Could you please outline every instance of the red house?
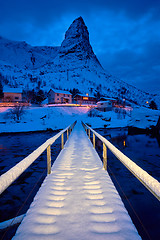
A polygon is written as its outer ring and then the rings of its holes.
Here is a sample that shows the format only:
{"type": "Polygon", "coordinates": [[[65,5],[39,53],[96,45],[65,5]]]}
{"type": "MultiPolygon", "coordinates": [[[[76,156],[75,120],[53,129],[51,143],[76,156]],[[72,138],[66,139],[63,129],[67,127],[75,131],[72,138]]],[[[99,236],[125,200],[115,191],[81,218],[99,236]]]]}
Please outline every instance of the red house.
{"type": "Polygon", "coordinates": [[[81,94],[77,94],[74,98],[74,102],[78,104],[96,104],[96,97],[92,96],[87,95],[89,94],[85,95],[81,94]]]}

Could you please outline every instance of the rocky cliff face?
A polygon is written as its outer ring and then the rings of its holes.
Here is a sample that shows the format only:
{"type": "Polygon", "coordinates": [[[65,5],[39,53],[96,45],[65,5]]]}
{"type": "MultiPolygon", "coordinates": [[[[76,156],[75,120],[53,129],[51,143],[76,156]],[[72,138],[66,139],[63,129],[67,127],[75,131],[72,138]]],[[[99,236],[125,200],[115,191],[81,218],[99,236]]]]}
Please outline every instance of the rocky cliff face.
{"type": "Polygon", "coordinates": [[[81,16],[74,21],[66,32],[64,41],[62,43],[60,47],[33,47],[24,42],[11,41],[0,37],[0,74],[6,77],[8,81],[3,82],[13,86],[37,90],[40,88],[48,92],[50,88],[72,89],[75,88],[79,89],[83,93],[88,93],[92,94],[99,92],[105,96],[111,97],[124,98],[131,102],[134,102],[141,105],[145,105],[146,101],[154,100],[160,106],[160,96],[146,93],[106,73],[102,67],[93,51],[89,41],[89,32],[81,16]]]}
{"type": "Polygon", "coordinates": [[[66,30],[65,38],[61,45],[60,51],[61,57],[69,54],[70,55],[72,56],[74,53],[74,57],[75,56],[81,60],[94,58],[93,59],[98,62],[98,60],[95,54],[94,53],[89,41],[89,33],[87,28],[82,17],[80,17],[73,21],[73,22],[67,31],[66,30]]]}

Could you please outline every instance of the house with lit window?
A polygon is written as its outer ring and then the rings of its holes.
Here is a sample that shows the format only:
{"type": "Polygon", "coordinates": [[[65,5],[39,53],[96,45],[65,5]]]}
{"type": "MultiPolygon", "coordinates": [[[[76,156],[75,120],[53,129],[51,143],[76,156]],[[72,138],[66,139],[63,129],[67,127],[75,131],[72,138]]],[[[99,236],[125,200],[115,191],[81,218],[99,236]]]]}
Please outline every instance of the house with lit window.
{"type": "Polygon", "coordinates": [[[95,104],[96,102],[96,97],[92,96],[90,96],[87,94],[85,95],[81,94],[77,94],[74,98],[74,102],[77,104],[95,104]]]}
{"type": "Polygon", "coordinates": [[[97,109],[101,111],[105,111],[103,112],[107,111],[111,111],[112,109],[112,102],[110,101],[100,101],[98,102],[97,103],[97,109]]]}
{"type": "Polygon", "coordinates": [[[48,93],[48,104],[54,103],[52,104],[59,103],[72,103],[72,94],[70,92],[57,89],[50,89],[50,91],[48,93]]]}
{"type": "Polygon", "coordinates": [[[4,87],[3,92],[4,95],[2,100],[4,101],[2,102],[14,102],[12,103],[17,102],[22,102],[22,89],[20,88],[14,88],[4,87]]]}
{"type": "Polygon", "coordinates": [[[102,101],[106,102],[104,101],[108,102],[111,102],[113,107],[117,104],[117,99],[108,97],[103,97],[99,100],[102,101]]]}

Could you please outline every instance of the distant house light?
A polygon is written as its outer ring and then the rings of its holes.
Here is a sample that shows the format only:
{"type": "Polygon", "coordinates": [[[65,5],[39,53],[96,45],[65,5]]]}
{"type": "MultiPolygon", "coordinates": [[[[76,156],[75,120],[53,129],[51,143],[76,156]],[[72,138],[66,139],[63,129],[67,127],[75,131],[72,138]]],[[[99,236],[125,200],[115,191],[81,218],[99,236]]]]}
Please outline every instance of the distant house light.
{"type": "Polygon", "coordinates": [[[83,97],[83,100],[88,100],[88,97],[83,97]]]}
{"type": "Polygon", "coordinates": [[[87,94],[86,92],[86,96],[89,96],[88,92],[87,94]]]}

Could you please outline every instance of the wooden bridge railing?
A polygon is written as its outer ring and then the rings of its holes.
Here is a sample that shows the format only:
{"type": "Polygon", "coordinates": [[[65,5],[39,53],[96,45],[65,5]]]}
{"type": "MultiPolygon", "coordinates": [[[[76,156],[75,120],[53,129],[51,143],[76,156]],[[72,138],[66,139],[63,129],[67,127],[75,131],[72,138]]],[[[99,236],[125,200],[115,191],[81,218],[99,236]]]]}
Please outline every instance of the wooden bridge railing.
{"type": "Polygon", "coordinates": [[[107,148],[117,157],[140,182],[159,200],[160,202],[160,183],[145,171],[136,164],[130,159],[126,156],[112,144],[106,139],[87,125],[82,122],[82,124],[90,140],[91,138],[91,131],[93,135],[93,146],[95,149],[95,136],[102,141],[103,145],[103,165],[105,170],[107,170],[107,148]]]}
{"type": "Polygon", "coordinates": [[[73,129],[76,123],[76,120],[74,123],[58,133],[54,137],[50,138],[44,143],[29,155],[20,162],[13,167],[5,173],[0,176],[0,194],[5,190],[22,174],[38,157],[47,149],[47,173],[50,174],[51,172],[51,146],[61,135],[61,146],[63,150],[64,144],[64,133],[67,132],[67,140],[69,136],[69,135],[73,129]]]}
{"type": "MultiPolygon", "coordinates": [[[[68,127],[61,131],[53,137],[49,139],[34,151],[20,162],[5,173],[0,176],[0,194],[4,192],[21,174],[35,161],[46,149],[47,151],[47,173],[50,174],[51,172],[51,146],[61,135],[61,147],[63,150],[64,146],[64,133],[67,132],[67,141],[71,133],[77,121],[76,120],[73,124],[68,126],[68,127]]],[[[12,226],[20,223],[25,215],[24,213],[23,215],[21,215],[12,219],[0,223],[0,231],[12,226]]]]}

